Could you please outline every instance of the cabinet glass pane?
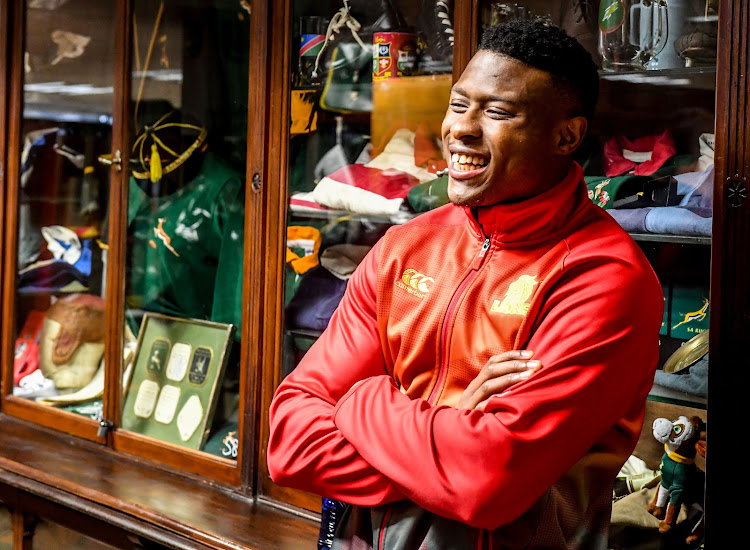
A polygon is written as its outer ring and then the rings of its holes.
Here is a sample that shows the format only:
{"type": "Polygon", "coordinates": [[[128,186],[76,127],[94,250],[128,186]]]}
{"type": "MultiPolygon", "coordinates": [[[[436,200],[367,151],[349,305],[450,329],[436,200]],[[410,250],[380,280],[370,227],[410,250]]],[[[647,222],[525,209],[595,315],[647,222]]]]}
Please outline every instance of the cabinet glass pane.
{"type": "Polygon", "coordinates": [[[445,200],[445,178],[437,175],[445,166],[441,145],[440,130],[452,83],[453,45],[453,2],[348,1],[349,10],[341,0],[318,2],[297,0],[294,4],[294,41],[299,45],[292,48],[291,130],[289,140],[288,207],[284,301],[285,311],[282,375],[289,374],[326,326],[344,292],[349,276],[367,252],[391,225],[402,223],[445,200]]]}
{"type": "Polygon", "coordinates": [[[0,550],[12,550],[13,544],[12,529],[11,516],[9,510],[0,501],[0,550]]]}
{"type": "Polygon", "coordinates": [[[130,126],[130,152],[125,279],[126,286],[125,321],[133,337],[137,337],[147,315],[164,315],[181,321],[149,324],[162,327],[156,331],[144,331],[132,368],[124,373],[122,428],[188,448],[235,460],[238,442],[237,417],[239,382],[239,332],[242,308],[242,282],[250,11],[248,2],[220,0],[202,2],[138,0],[134,2],[130,126]],[[207,322],[233,325],[234,330],[225,346],[206,336],[214,330],[207,322]]]}
{"type": "Polygon", "coordinates": [[[32,545],[32,550],[46,550],[52,548],[60,548],[82,550],[108,550],[116,548],[54,522],[39,517],[33,532],[32,545]]]}
{"type": "Polygon", "coordinates": [[[67,2],[25,2],[25,49],[23,85],[22,151],[19,177],[15,361],[13,394],[42,404],[94,417],[100,415],[103,385],[105,268],[109,169],[95,161],[99,155],[110,151],[113,87],[114,3],[91,0],[71,0],[67,2]]]}
{"type": "MultiPolygon", "coordinates": [[[[713,156],[714,144],[718,2],[713,0],[676,0],[662,1],[612,0],[571,2],[539,0],[519,2],[480,2],[480,28],[512,19],[540,18],[558,25],[580,41],[600,67],[600,93],[596,117],[576,160],[581,164],[591,199],[615,218],[639,245],[662,283],[666,304],[660,338],[660,357],[647,407],[647,419],[630,468],[622,471],[616,482],[610,538],[610,548],[663,547],[664,535],[658,532],[659,521],[645,510],[655,494],[664,446],[652,435],[652,420],[660,416],[674,420],[680,415],[706,417],[711,236],[713,208],[713,156]],[[631,504],[641,498],[643,506],[631,504]]],[[[696,532],[691,548],[700,543],[703,498],[701,481],[706,462],[697,456],[696,493],[687,498],[675,530],[684,535],[673,537],[682,544],[695,526],[696,532]]]]}

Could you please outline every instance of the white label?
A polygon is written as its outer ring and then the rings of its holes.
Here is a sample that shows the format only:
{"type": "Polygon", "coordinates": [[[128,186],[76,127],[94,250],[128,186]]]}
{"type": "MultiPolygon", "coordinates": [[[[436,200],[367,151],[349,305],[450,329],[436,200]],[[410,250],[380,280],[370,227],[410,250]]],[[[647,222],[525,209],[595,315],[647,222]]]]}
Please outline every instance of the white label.
{"type": "Polygon", "coordinates": [[[171,423],[174,417],[179,399],[181,391],[178,387],[170,385],[165,385],[162,389],[160,393],[154,416],[155,420],[161,423],[166,424],[171,423]]]}
{"type": "Polygon", "coordinates": [[[203,408],[198,395],[192,395],[187,401],[179,413],[177,420],[177,424],[180,435],[183,441],[189,440],[201,422],[203,415],[203,408]]]}
{"type": "Polygon", "coordinates": [[[171,380],[178,382],[182,380],[186,374],[192,347],[188,344],[182,343],[175,343],[172,349],[167,365],[166,376],[171,380]]]}
{"type": "Polygon", "coordinates": [[[157,397],[159,393],[159,384],[150,380],[144,380],[139,387],[134,406],[134,411],[135,415],[142,418],[149,418],[153,412],[157,397]]]}

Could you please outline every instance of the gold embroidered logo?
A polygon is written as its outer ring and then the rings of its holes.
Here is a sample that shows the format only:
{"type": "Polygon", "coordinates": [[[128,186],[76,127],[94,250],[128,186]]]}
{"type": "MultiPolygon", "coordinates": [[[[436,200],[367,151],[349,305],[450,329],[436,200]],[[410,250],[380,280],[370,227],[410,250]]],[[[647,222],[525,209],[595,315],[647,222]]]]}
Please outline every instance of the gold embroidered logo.
{"type": "Polygon", "coordinates": [[[534,276],[527,275],[523,275],[517,280],[510,284],[503,300],[494,300],[490,311],[501,313],[525,316],[529,312],[530,305],[527,301],[531,296],[534,288],[538,282],[534,276]]]}
{"type": "Polygon", "coordinates": [[[409,293],[421,298],[425,296],[430,290],[430,284],[435,282],[433,278],[421,273],[414,269],[407,269],[404,272],[400,280],[395,281],[395,285],[398,287],[408,291],[409,293]]]}

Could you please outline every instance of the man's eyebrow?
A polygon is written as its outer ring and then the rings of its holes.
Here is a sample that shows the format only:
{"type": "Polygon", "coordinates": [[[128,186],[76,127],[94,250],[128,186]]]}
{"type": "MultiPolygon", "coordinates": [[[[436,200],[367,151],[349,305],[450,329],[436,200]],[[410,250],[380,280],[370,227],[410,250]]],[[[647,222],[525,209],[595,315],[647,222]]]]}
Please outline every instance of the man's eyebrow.
{"type": "MultiPolygon", "coordinates": [[[[501,102],[518,105],[523,104],[523,101],[516,99],[495,95],[489,94],[491,95],[483,96],[483,100],[489,102],[501,102]]],[[[459,87],[455,86],[451,90],[451,92],[468,98],[468,93],[463,89],[459,87]]]]}

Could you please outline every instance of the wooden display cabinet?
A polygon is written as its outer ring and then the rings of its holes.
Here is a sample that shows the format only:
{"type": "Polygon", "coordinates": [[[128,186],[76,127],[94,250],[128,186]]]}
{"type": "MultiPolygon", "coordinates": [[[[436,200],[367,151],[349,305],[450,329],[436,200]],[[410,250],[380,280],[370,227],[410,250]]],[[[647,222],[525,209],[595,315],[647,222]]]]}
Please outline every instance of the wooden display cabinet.
{"type": "MultiPolygon", "coordinates": [[[[31,548],[37,525],[63,525],[102,544],[120,548],[314,548],[321,497],[274,485],[268,474],[265,452],[268,441],[268,408],[276,387],[323,328],[295,325],[288,308],[295,276],[286,264],[289,226],[309,226],[323,232],[322,249],[338,244],[370,246],[385,229],[416,214],[376,215],[333,209],[313,214],[290,207],[290,198],[298,191],[312,191],[320,158],[338,144],[351,164],[370,138],[376,158],[392,135],[395,121],[413,118],[439,124],[442,98],[475,52],[482,27],[520,4],[471,0],[448,1],[455,38],[450,58],[433,50],[415,74],[373,83],[371,109],[335,109],[320,107],[326,80],[305,81],[299,59],[300,17],[332,18],[343,2],[213,0],[148,2],[144,0],[42,2],[0,1],[0,239],[2,243],[0,460],[0,547],[31,548]],[[138,336],[138,320],[148,310],[194,319],[228,321],[228,307],[206,315],[172,310],[136,288],[137,268],[157,266],[151,250],[187,259],[170,248],[177,226],[154,225],[142,255],[130,208],[138,194],[130,177],[145,168],[137,140],[165,111],[165,104],[198,116],[177,122],[209,129],[210,150],[237,172],[242,194],[226,207],[241,245],[235,255],[232,303],[237,335],[216,418],[235,422],[234,458],[186,448],[178,440],[156,440],[121,428],[128,327],[138,336]],[[94,225],[100,247],[98,281],[75,291],[103,299],[103,385],[100,417],[94,418],[14,395],[14,346],[30,310],[45,311],[71,291],[21,291],[21,230],[31,212],[36,227],[94,225]],[[27,189],[26,136],[55,124],[82,140],[55,143],[69,146],[71,158],[52,155],[42,191],[27,189]],[[85,165],[98,176],[99,215],[82,220],[78,208],[85,165]],[[66,81],[82,88],[53,89],[66,81]],[[82,153],[84,166],[70,164],[82,153]],[[310,118],[300,127],[300,111],[310,118]]],[[[600,101],[595,124],[580,159],[589,175],[601,175],[601,147],[615,134],[639,136],[671,128],[679,151],[697,156],[699,135],[715,133],[712,233],[702,237],[633,232],[671,297],[676,285],[710,288],[710,360],[708,400],[653,395],[648,414],[671,414],[683,407],[711,411],[711,454],[706,464],[707,542],[717,548],[739,522],[739,507],[719,499],[720,488],[731,486],[728,465],[737,435],[728,433],[743,412],[744,369],[750,332],[748,175],[750,164],[744,125],[748,98],[750,1],[730,0],[719,2],[717,63],[655,70],[602,71],[600,101]]],[[[186,165],[164,178],[136,177],[159,220],[171,192],[184,192],[195,174],[186,165]]],[[[523,13],[569,23],[579,16],[559,10],[585,10],[595,37],[598,2],[527,1],[523,13]]],[[[428,27],[420,2],[393,1],[411,31],[428,27]]],[[[687,338],[664,334],[662,362],[687,338]]],[[[175,283],[178,298],[203,284],[194,277],[175,283]]],[[[653,462],[648,425],[638,449],[653,462]]],[[[181,127],[184,151],[201,131],[181,127]]],[[[208,439],[224,427],[210,422],[208,439]]],[[[325,34],[326,24],[318,21],[317,34],[325,34]]]]}

